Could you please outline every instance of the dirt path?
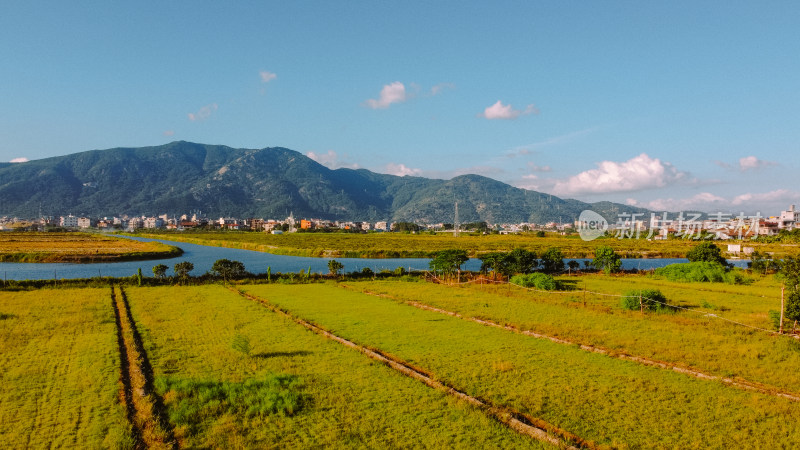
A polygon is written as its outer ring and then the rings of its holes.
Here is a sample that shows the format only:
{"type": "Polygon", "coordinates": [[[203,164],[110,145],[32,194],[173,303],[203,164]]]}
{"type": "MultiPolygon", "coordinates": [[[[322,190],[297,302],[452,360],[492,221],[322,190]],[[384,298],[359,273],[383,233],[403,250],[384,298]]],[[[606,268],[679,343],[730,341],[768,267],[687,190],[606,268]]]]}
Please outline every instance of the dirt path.
{"type": "MultiPolygon", "coordinates": [[[[689,366],[683,366],[653,359],[615,352],[605,348],[576,342],[528,330],[522,330],[516,327],[508,325],[502,325],[492,321],[471,317],[467,317],[455,312],[442,309],[414,301],[394,297],[389,295],[376,293],[368,291],[357,291],[365,294],[389,299],[421,309],[446,315],[492,327],[498,328],[536,338],[543,339],[556,343],[573,346],[577,346],[584,351],[601,354],[623,360],[635,362],[644,365],[672,371],[696,378],[706,380],[717,381],[732,387],[788,399],[792,401],[800,401],[800,394],[782,390],[776,387],[741,379],[734,379],[710,374],[689,366]]],[[[346,285],[342,285],[343,288],[352,289],[346,285]]]]}
{"type": "Polygon", "coordinates": [[[132,316],[126,296],[122,288],[112,286],[111,295],[117,329],[118,346],[120,353],[120,382],[122,386],[120,394],[121,402],[125,405],[128,417],[132,427],[132,434],[136,442],[137,448],[174,449],[177,445],[170,425],[164,413],[163,402],[153,389],[153,373],[139,333],[132,316]]]}
{"type": "Polygon", "coordinates": [[[248,294],[230,286],[230,290],[265,307],[274,312],[289,318],[295,322],[316,333],[362,353],[375,360],[382,362],[397,371],[407,376],[462,400],[479,409],[515,431],[541,441],[563,448],[575,449],[580,448],[597,448],[594,444],[544,421],[521,413],[510,408],[493,404],[488,401],[471,396],[462,391],[438,381],[427,371],[421,368],[414,367],[410,364],[395,357],[382,353],[379,349],[368,348],[334,334],[317,325],[300,318],[262,298],[248,294]]]}

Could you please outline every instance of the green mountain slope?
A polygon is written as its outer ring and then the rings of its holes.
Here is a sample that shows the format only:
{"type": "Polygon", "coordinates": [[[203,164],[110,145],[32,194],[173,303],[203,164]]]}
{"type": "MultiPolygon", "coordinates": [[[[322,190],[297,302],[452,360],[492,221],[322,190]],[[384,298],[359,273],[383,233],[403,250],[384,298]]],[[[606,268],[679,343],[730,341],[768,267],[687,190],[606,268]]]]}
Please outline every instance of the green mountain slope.
{"type": "Polygon", "coordinates": [[[459,203],[459,218],[463,222],[484,220],[490,223],[572,221],[585,209],[593,209],[612,220],[617,211],[642,212],[646,210],[605,202],[589,204],[513,187],[492,179],[475,175],[466,175],[447,180],[395,176],[375,173],[362,169],[328,169],[298,152],[283,148],[239,149],[216,145],[205,145],[180,141],[156,147],[97,150],[21,163],[0,165],[0,214],[35,218],[40,210],[47,215],[78,215],[105,216],[127,214],[179,214],[199,210],[211,217],[225,216],[283,218],[293,212],[295,216],[343,220],[453,222],[455,201],[459,203]]]}

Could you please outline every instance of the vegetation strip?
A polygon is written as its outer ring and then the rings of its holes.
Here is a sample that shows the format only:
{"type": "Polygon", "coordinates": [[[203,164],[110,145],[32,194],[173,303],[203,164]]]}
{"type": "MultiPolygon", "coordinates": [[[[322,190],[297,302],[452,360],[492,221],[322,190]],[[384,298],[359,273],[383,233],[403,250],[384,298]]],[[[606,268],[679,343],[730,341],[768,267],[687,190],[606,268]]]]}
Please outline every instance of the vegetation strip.
{"type": "Polygon", "coordinates": [[[178,448],[171,428],[164,413],[163,403],[153,388],[153,373],[139,333],[136,327],[125,293],[121,287],[117,288],[112,286],[112,302],[118,329],[118,340],[120,347],[121,379],[123,383],[125,395],[123,399],[134,430],[134,436],[139,438],[138,445],[147,448],[178,448]]]}
{"type": "MultiPolygon", "coordinates": [[[[394,300],[421,309],[438,313],[481,324],[486,326],[498,328],[536,338],[543,339],[556,343],[573,346],[578,346],[581,350],[601,354],[623,360],[635,362],[644,365],[673,371],[704,380],[719,381],[726,385],[742,389],[780,397],[793,401],[800,402],[800,394],[783,391],[773,387],[744,380],[736,380],[706,373],[694,368],[683,367],[648,358],[617,353],[603,348],[587,344],[583,344],[528,330],[523,330],[510,325],[502,325],[492,321],[473,317],[466,317],[458,313],[438,308],[414,301],[396,298],[386,294],[380,294],[369,291],[358,291],[365,294],[394,300]]],[[[351,288],[346,285],[341,286],[345,288],[351,288]]]]}
{"type": "Polygon", "coordinates": [[[480,400],[454,388],[435,380],[420,369],[412,367],[408,364],[396,358],[386,355],[375,349],[370,349],[338,336],[314,324],[293,315],[261,298],[231,287],[232,291],[244,297],[260,304],[274,312],[284,315],[297,323],[314,332],[348,347],[357,350],[373,359],[383,363],[403,374],[436,389],[443,391],[485,411],[493,417],[513,430],[541,441],[561,447],[574,448],[552,433],[558,434],[570,441],[579,443],[583,448],[595,448],[592,444],[580,438],[539,419],[527,417],[521,413],[494,405],[484,400],[480,400]]]}

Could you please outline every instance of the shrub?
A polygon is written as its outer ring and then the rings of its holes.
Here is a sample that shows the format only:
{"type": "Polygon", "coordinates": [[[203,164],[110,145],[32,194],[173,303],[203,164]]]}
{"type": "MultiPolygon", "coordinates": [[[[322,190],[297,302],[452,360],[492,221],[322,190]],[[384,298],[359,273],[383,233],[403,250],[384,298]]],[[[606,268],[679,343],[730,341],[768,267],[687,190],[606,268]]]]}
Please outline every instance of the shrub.
{"type": "Polygon", "coordinates": [[[670,281],[685,282],[725,282],[731,284],[747,284],[753,280],[747,278],[738,270],[729,270],[727,267],[715,262],[692,262],[673,264],[655,270],[655,274],[663,276],[670,281]]]}
{"type": "Polygon", "coordinates": [[[705,241],[695,246],[687,253],[686,258],[691,262],[715,262],[721,265],[727,265],[727,260],[722,255],[721,249],[712,242],[705,241]]]}
{"type": "Polygon", "coordinates": [[[232,342],[231,347],[236,350],[248,356],[250,355],[252,348],[248,337],[240,334],[236,334],[232,342]]]}
{"type": "Polygon", "coordinates": [[[534,273],[523,275],[518,275],[511,278],[510,283],[529,288],[534,288],[542,290],[556,290],[560,288],[559,284],[552,276],[542,273],[534,273]]]}
{"type": "Polygon", "coordinates": [[[625,293],[621,301],[621,305],[623,309],[632,310],[638,310],[643,306],[651,311],[664,312],[675,312],[676,309],[668,304],[668,300],[660,290],[654,289],[648,289],[646,290],[632,290],[625,293]]]}
{"type": "Polygon", "coordinates": [[[773,310],[769,310],[768,313],[771,322],[775,331],[779,331],[781,323],[780,325],[781,312],[779,311],[773,310]]]}

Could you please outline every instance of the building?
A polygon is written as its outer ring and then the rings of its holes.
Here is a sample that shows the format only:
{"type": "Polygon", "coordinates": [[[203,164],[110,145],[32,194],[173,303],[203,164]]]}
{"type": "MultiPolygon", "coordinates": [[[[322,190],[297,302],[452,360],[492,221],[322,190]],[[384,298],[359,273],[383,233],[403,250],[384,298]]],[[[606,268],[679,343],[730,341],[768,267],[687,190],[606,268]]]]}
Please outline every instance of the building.
{"type": "Polygon", "coordinates": [[[149,217],[144,219],[143,223],[143,227],[145,228],[152,229],[161,228],[164,226],[164,222],[162,218],[160,217],[149,217]]]}
{"type": "Polygon", "coordinates": [[[128,230],[134,231],[135,230],[143,227],[143,221],[141,218],[137,217],[133,217],[128,220],[128,230]]]}
{"type": "Polygon", "coordinates": [[[61,216],[59,220],[59,225],[60,227],[71,228],[77,228],[78,226],[78,217],[70,215],[66,216],[61,216]]]}
{"type": "Polygon", "coordinates": [[[795,210],[795,205],[791,205],[787,211],[782,211],[778,221],[778,225],[779,229],[787,229],[791,230],[798,226],[800,222],[800,211],[795,210]]]}
{"type": "Polygon", "coordinates": [[[77,223],[78,223],[78,227],[84,229],[90,228],[94,226],[94,222],[91,218],[87,217],[79,217],[77,223]]]}

